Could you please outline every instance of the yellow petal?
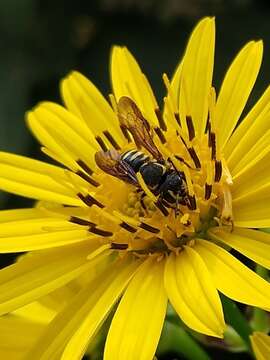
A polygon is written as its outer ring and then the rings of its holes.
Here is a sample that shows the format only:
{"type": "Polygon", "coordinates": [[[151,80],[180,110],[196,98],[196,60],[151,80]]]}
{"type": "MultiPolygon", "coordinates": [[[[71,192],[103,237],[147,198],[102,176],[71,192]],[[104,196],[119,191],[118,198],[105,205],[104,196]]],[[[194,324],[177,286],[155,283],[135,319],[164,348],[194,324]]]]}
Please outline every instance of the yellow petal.
{"type": "Polygon", "coordinates": [[[219,227],[213,228],[208,231],[210,238],[216,240],[221,241],[226,244],[243,254],[257,263],[269,269],[270,267],[270,234],[255,230],[248,229],[234,228],[233,232],[227,231],[226,228],[219,227]]]}
{"type": "Polygon", "coordinates": [[[190,248],[186,247],[178,256],[171,254],[168,259],[165,270],[165,286],[170,301],[182,320],[188,326],[194,330],[212,336],[219,337],[223,337],[225,326],[221,304],[216,288],[204,262],[199,255],[199,251],[197,252],[190,248]]]}
{"type": "Polygon", "coordinates": [[[215,22],[214,18],[203,18],[195,28],[189,40],[184,57],[181,78],[182,79],[180,93],[180,108],[184,106],[184,109],[180,110],[180,114],[191,115],[195,128],[198,132],[199,136],[203,135],[205,129],[208,111],[209,96],[211,87],[213,71],[214,59],[215,35],[215,22]]]}
{"type": "MultiPolygon", "coordinates": [[[[0,211],[0,252],[4,253],[11,252],[18,252],[35,250],[66,245],[69,245],[75,242],[80,242],[94,238],[87,230],[87,228],[83,228],[68,221],[69,217],[69,214],[61,213],[63,211],[70,210],[70,208],[63,208],[59,207],[58,210],[60,213],[53,214],[40,208],[10,210],[0,211]]],[[[76,212],[76,209],[72,208],[72,213],[76,212]]]]}
{"type": "Polygon", "coordinates": [[[82,203],[69,188],[59,184],[58,179],[66,179],[65,175],[62,169],[58,168],[58,167],[25,157],[8,153],[0,152],[0,189],[19,195],[28,197],[40,200],[44,200],[68,205],[77,206],[82,205],[82,203]]]}
{"type": "Polygon", "coordinates": [[[91,269],[96,261],[101,257],[106,255],[106,253],[101,255],[92,261],[86,261],[86,256],[98,246],[87,244],[74,245],[56,250],[44,250],[38,253],[27,256],[23,258],[18,262],[5,268],[0,271],[0,314],[4,314],[23,306],[28,303],[32,302],[39,298],[64,285],[84,272],[91,269]]]}
{"type": "Polygon", "coordinates": [[[254,151],[254,157],[251,156],[248,163],[236,174],[234,174],[233,179],[232,194],[235,201],[239,199],[244,197],[251,196],[270,184],[270,170],[268,166],[266,166],[270,161],[270,147],[269,140],[267,144],[266,141],[263,146],[258,153],[254,151]]]}
{"type": "MultiPolygon", "coordinates": [[[[252,146],[251,147],[252,143],[249,144],[250,148],[246,149],[246,153],[241,155],[243,156],[241,158],[238,162],[234,167],[234,168],[230,170],[232,176],[235,178],[244,172],[249,170],[259,162],[266,156],[270,153],[270,130],[267,130],[256,143],[252,146]]],[[[266,182],[267,180],[263,181],[266,182]]]]}
{"type": "Polygon", "coordinates": [[[130,259],[126,259],[107,267],[101,274],[92,281],[90,281],[54,319],[47,328],[43,336],[33,349],[29,353],[29,357],[34,360],[74,359],[81,359],[88,343],[95,334],[103,320],[107,316],[113,305],[117,300],[135,271],[139,264],[137,261],[130,262],[130,259]],[[66,346],[65,352],[60,356],[66,346]]]}
{"type": "Polygon", "coordinates": [[[179,127],[176,116],[179,116],[179,103],[180,81],[182,72],[183,62],[181,61],[176,68],[175,72],[171,80],[167,85],[165,81],[165,85],[167,86],[168,93],[164,99],[164,107],[163,116],[165,121],[168,128],[172,127],[174,129],[179,127]]]}
{"type": "Polygon", "coordinates": [[[123,144],[123,137],[120,131],[118,120],[116,115],[105,99],[93,83],[81,74],[73,70],[61,83],[61,88],[62,96],[66,105],[69,110],[83,120],[84,126],[86,124],[95,136],[98,135],[104,137],[104,132],[109,131],[116,141],[121,145],[123,144]]]}
{"type": "Polygon", "coordinates": [[[268,309],[270,308],[270,284],[248,268],[226,251],[218,246],[205,240],[196,240],[195,250],[200,254],[213,278],[216,288],[231,299],[250,305],[268,309]]]}
{"type": "Polygon", "coordinates": [[[44,330],[44,326],[26,320],[14,315],[8,315],[0,318],[0,358],[4,360],[7,359],[13,360],[21,359],[25,355],[26,351],[30,349],[36,342],[44,330]],[[14,351],[14,355],[8,354],[12,357],[3,357],[4,351],[9,352],[10,350],[14,351]]]}
{"type": "Polygon", "coordinates": [[[105,347],[104,360],[111,360],[122,359],[129,360],[152,360],[154,356],[161,332],[166,312],[167,302],[167,298],[163,283],[164,262],[156,262],[156,260],[148,259],[140,268],[130,283],[122,298],[111,324],[108,335],[105,347]]]}
{"type": "Polygon", "coordinates": [[[83,160],[89,166],[95,166],[94,158],[95,152],[99,150],[99,148],[94,136],[90,131],[88,127],[75,116],[64,108],[57,104],[44,102],[40,104],[30,112],[28,113],[27,118],[28,124],[31,130],[41,143],[57,155],[66,157],[71,162],[75,163],[79,160],[83,160]]]}
{"type": "Polygon", "coordinates": [[[15,310],[12,314],[17,316],[18,318],[33,322],[39,324],[47,325],[55,316],[57,312],[44,305],[40,302],[36,301],[15,310]]]}
{"type": "Polygon", "coordinates": [[[158,125],[158,120],[155,111],[158,107],[157,103],[149,83],[135,59],[126,47],[122,47],[114,46],[111,55],[111,80],[114,93],[117,101],[118,101],[121,96],[127,96],[133,99],[142,112],[146,119],[153,125],[158,125]]]}
{"type": "Polygon", "coordinates": [[[262,187],[258,190],[251,193],[245,194],[241,197],[233,200],[233,208],[234,222],[236,226],[242,227],[265,228],[270,227],[270,183],[264,187],[262,187]]]}
{"type": "Polygon", "coordinates": [[[251,41],[240,51],[227,72],[222,85],[217,101],[215,118],[216,124],[215,128],[218,129],[218,137],[221,148],[224,147],[235,127],[243,110],[255,82],[259,71],[262,59],[263,47],[262,41],[255,42],[251,41]]]}
{"type": "Polygon", "coordinates": [[[79,227],[62,218],[43,215],[39,209],[22,209],[18,210],[13,210],[3,211],[3,217],[6,218],[8,217],[8,221],[4,221],[0,214],[0,253],[21,252],[48,248],[72,244],[72,243],[85,241],[94,237],[89,234],[86,228],[79,227]],[[30,214],[30,218],[24,217],[17,220],[17,218],[28,213],[30,214]],[[36,210],[36,215],[34,219],[33,214],[36,210]],[[13,215],[14,221],[12,218],[13,215]]]}
{"type": "Polygon", "coordinates": [[[269,121],[270,99],[270,86],[269,86],[255,105],[235,130],[231,137],[228,141],[224,149],[226,160],[227,158],[228,165],[231,171],[234,171],[234,168],[251,149],[262,137],[269,128],[269,121]]]}
{"type": "Polygon", "coordinates": [[[261,332],[254,332],[250,337],[251,342],[253,350],[257,360],[267,360],[269,359],[270,351],[270,336],[268,336],[265,334],[261,332]]]}

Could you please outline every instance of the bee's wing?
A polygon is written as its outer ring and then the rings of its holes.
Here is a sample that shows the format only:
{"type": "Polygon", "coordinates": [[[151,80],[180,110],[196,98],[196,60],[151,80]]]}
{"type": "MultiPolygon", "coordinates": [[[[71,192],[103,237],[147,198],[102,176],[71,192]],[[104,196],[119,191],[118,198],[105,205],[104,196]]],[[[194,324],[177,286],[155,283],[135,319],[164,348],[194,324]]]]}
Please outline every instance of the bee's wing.
{"type": "Polygon", "coordinates": [[[130,131],[138,148],[142,146],[151,153],[153,157],[157,160],[164,160],[161,154],[154,143],[150,131],[150,126],[133,100],[128,97],[124,96],[119,99],[118,106],[118,115],[121,127],[126,129],[130,131]]]}
{"type": "Polygon", "coordinates": [[[95,154],[95,160],[98,167],[108,174],[118,178],[128,183],[138,186],[138,182],[137,179],[136,174],[132,168],[129,164],[121,159],[121,155],[115,150],[114,149],[104,152],[105,151],[100,151],[95,154]]]}

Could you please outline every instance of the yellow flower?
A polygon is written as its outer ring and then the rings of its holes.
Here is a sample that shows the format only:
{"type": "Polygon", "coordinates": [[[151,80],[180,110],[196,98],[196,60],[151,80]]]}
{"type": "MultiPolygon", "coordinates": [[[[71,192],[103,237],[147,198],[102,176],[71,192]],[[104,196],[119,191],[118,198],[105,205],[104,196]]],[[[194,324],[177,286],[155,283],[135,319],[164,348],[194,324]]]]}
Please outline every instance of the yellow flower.
{"type": "Polygon", "coordinates": [[[270,160],[269,125],[270,87],[266,90],[254,107],[236,127],[256,79],[262,60],[262,42],[250,41],[239,53],[226,73],[217,101],[212,83],[215,35],[214,19],[205,18],[197,26],[190,37],[184,57],[170,82],[165,74],[163,78],[167,89],[163,113],[159,108],[148,81],[130,52],[124,47],[113,47],[111,61],[111,74],[113,90],[110,106],[92,83],[79,73],[73,72],[60,84],[65,107],[45,101],[27,114],[27,122],[31,130],[41,143],[43,152],[63,165],[66,169],[20,156],[4,153],[0,153],[0,187],[4,190],[42,201],[36,208],[4,211],[0,213],[0,253],[30,251],[29,255],[12,265],[0,271],[0,314],[9,313],[54,291],[77,279],[83,279],[83,286],[50,323],[29,354],[30,359],[79,359],[116,302],[121,297],[112,321],[106,341],[104,359],[132,359],[151,360],[155,353],[165,316],[168,299],[185,324],[194,330],[211,336],[222,337],[225,327],[222,308],[218,291],[237,301],[266,309],[270,309],[270,285],[229,253],[231,247],[266,268],[270,268],[270,234],[260,232],[255,229],[270,227],[270,172],[267,166],[270,160]]]}
{"type": "Polygon", "coordinates": [[[268,360],[270,355],[270,336],[268,336],[265,334],[261,332],[254,332],[250,337],[253,350],[257,360],[268,360]]]}

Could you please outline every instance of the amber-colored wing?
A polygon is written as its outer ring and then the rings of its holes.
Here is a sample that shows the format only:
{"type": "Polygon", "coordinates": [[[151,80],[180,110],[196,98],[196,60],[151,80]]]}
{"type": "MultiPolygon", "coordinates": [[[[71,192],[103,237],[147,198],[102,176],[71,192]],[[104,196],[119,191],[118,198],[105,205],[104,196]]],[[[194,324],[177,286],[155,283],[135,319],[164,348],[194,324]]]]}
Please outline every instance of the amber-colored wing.
{"type": "Polygon", "coordinates": [[[132,168],[129,164],[121,159],[121,155],[115,150],[114,149],[104,152],[105,151],[100,151],[95,154],[95,160],[98,167],[102,170],[108,174],[120,179],[126,182],[134,185],[139,186],[136,176],[136,174],[132,168]]]}
{"type": "Polygon", "coordinates": [[[161,161],[163,160],[163,158],[153,141],[150,130],[150,126],[146,119],[143,116],[141,112],[133,100],[128,97],[124,96],[119,99],[118,106],[118,114],[120,125],[123,128],[127,129],[132,135],[136,144],[139,149],[143,147],[150,152],[155,159],[161,161]]]}

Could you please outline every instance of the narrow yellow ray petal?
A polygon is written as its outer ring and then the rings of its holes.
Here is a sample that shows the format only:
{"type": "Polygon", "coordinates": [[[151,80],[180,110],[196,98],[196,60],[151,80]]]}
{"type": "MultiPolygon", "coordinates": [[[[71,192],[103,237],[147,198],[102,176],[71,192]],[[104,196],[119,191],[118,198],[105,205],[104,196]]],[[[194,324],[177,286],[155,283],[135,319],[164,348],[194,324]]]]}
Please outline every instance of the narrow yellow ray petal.
{"type": "Polygon", "coordinates": [[[97,247],[96,243],[93,245],[87,243],[85,244],[74,245],[56,250],[44,250],[34,255],[24,257],[18,262],[5,268],[0,271],[0,314],[5,314],[36,300],[37,299],[64,285],[84,272],[91,269],[96,261],[103,256],[106,256],[106,253],[91,261],[86,260],[87,254],[97,247]]]}
{"type": "Polygon", "coordinates": [[[158,125],[158,120],[155,111],[158,106],[150,85],[135,59],[126,47],[113,46],[111,57],[111,78],[112,86],[117,102],[121,96],[127,96],[133,99],[148,121],[153,125],[158,125]]]}
{"type": "Polygon", "coordinates": [[[135,360],[149,360],[153,359],[161,332],[166,312],[167,302],[167,298],[163,283],[164,262],[158,262],[154,259],[148,259],[140,268],[132,280],[124,294],[112,321],[107,338],[104,355],[104,360],[114,360],[118,359],[135,360]]]}
{"type": "Polygon", "coordinates": [[[254,193],[258,192],[264,187],[270,184],[270,168],[265,164],[269,164],[270,160],[270,145],[264,147],[255,157],[255,151],[253,159],[251,156],[250,162],[246,164],[244,168],[236,174],[233,177],[232,195],[234,200],[249,196],[254,193]]]}
{"type": "Polygon", "coordinates": [[[65,187],[57,182],[57,179],[62,178],[65,176],[62,169],[42,162],[25,157],[8,153],[0,152],[0,188],[5,191],[40,200],[45,200],[68,205],[78,206],[82,204],[80,200],[74,196],[74,193],[70,191],[68,187],[65,187]]]}
{"type": "Polygon", "coordinates": [[[30,350],[29,356],[34,360],[72,359],[81,359],[88,343],[94,335],[123,291],[139,264],[136,260],[131,262],[127,258],[109,266],[97,277],[92,281],[84,286],[84,287],[73,299],[54,319],[47,328],[43,335],[34,348],[30,350]],[[61,358],[61,354],[66,346],[66,349],[61,358]]]}
{"type": "Polygon", "coordinates": [[[185,324],[196,331],[212,336],[223,338],[223,333],[225,326],[221,304],[217,291],[205,264],[197,252],[190,248],[186,247],[178,256],[171,254],[168,259],[165,270],[165,285],[169,299],[175,309],[185,324]],[[198,307],[198,298],[199,299],[199,306],[198,307]]]}
{"type": "Polygon", "coordinates": [[[38,324],[43,324],[45,325],[49,323],[55,316],[57,312],[44,305],[40,302],[36,301],[15,310],[12,314],[18,316],[18,318],[24,319],[38,324]]]}
{"type": "Polygon", "coordinates": [[[238,228],[235,227],[232,233],[225,228],[217,227],[209,230],[208,233],[211,239],[221,241],[224,243],[237,250],[257,263],[269,269],[270,267],[270,234],[255,230],[238,228]]]}
{"type": "Polygon", "coordinates": [[[232,171],[234,168],[246,153],[249,152],[252,147],[265,133],[269,129],[270,107],[270,87],[269,85],[255,105],[235,130],[225,146],[224,150],[225,156],[228,162],[228,165],[232,171]]]}
{"type": "Polygon", "coordinates": [[[28,123],[35,136],[47,147],[57,154],[58,152],[61,156],[64,148],[67,154],[75,161],[80,159],[90,166],[95,166],[94,158],[95,152],[100,149],[93,135],[84,123],[81,123],[85,126],[80,127],[81,125],[76,116],[69,112],[65,109],[55,104],[46,103],[42,103],[31,111],[28,115],[28,123]],[[45,137],[41,135],[46,132],[58,146],[58,150],[55,146],[51,147],[51,142],[45,141],[45,137]],[[82,130],[85,134],[85,136],[82,135],[82,130]],[[42,132],[38,129],[43,129],[43,132],[42,132]],[[87,141],[85,137],[89,137],[87,141]]]}
{"type": "Polygon", "coordinates": [[[250,305],[267,309],[270,309],[270,284],[265,280],[249,269],[225,250],[218,246],[205,240],[196,240],[195,250],[200,254],[213,278],[216,288],[225,295],[234,300],[250,305]]]}
{"type": "Polygon", "coordinates": [[[74,226],[66,220],[61,220],[52,218],[46,220],[42,219],[37,221],[29,220],[17,221],[0,224],[0,253],[11,253],[38,250],[68,245],[79,242],[87,241],[95,237],[84,228],[81,228],[74,226]]]}
{"type": "MultiPolygon", "coordinates": [[[[0,357],[3,349],[7,350],[12,349],[19,355],[25,354],[25,351],[32,347],[38,339],[42,333],[44,329],[43,325],[31,322],[14,315],[8,315],[0,318],[0,357]]],[[[1,357],[2,360],[9,359],[13,360],[18,358],[16,357],[7,358],[1,357]]]]}
{"type": "Polygon", "coordinates": [[[270,210],[270,184],[267,185],[258,189],[257,192],[255,189],[252,193],[244,194],[241,198],[233,199],[233,208],[234,222],[236,226],[242,227],[246,227],[263,228],[270,227],[270,216],[269,218],[270,210]]]}
{"type": "Polygon", "coordinates": [[[270,336],[267,335],[261,332],[254,332],[250,337],[251,342],[253,350],[257,360],[267,360],[269,359],[270,349],[270,336]]]}
{"type": "Polygon", "coordinates": [[[44,211],[38,208],[22,208],[22,209],[2,210],[0,212],[0,224],[2,223],[6,223],[15,221],[35,219],[50,217],[51,215],[44,211]]]}
{"type": "Polygon", "coordinates": [[[262,59],[263,47],[262,41],[255,42],[251,41],[240,51],[227,72],[225,77],[217,100],[215,122],[216,120],[215,128],[218,129],[218,137],[221,148],[223,148],[237,124],[237,123],[255,82],[259,71],[262,59]]]}
{"type": "Polygon", "coordinates": [[[61,87],[62,96],[68,109],[82,119],[83,121],[95,135],[103,136],[104,131],[109,131],[118,143],[122,145],[124,140],[118,124],[118,120],[116,115],[108,103],[93,83],[81,74],[73,70],[62,82],[61,87]]]}
{"type": "Polygon", "coordinates": [[[180,107],[185,107],[185,109],[180,110],[180,114],[191,115],[195,128],[200,136],[202,136],[205,129],[208,111],[209,94],[211,89],[214,61],[215,33],[215,22],[214,18],[203,18],[195,28],[189,40],[183,61],[183,66],[181,76],[182,79],[180,93],[180,107]],[[188,104],[188,109],[184,97],[186,96],[188,104]]]}
{"type": "Polygon", "coordinates": [[[245,149],[246,151],[236,165],[232,168],[230,168],[231,176],[235,177],[243,172],[254,164],[256,167],[256,163],[262,158],[263,158],[264,154],[270,153],[270,130],[267,130],[261,137],[254,145],[255,146],[251,146],[251,142],[249,145],[249,149],[245,149]]]}

